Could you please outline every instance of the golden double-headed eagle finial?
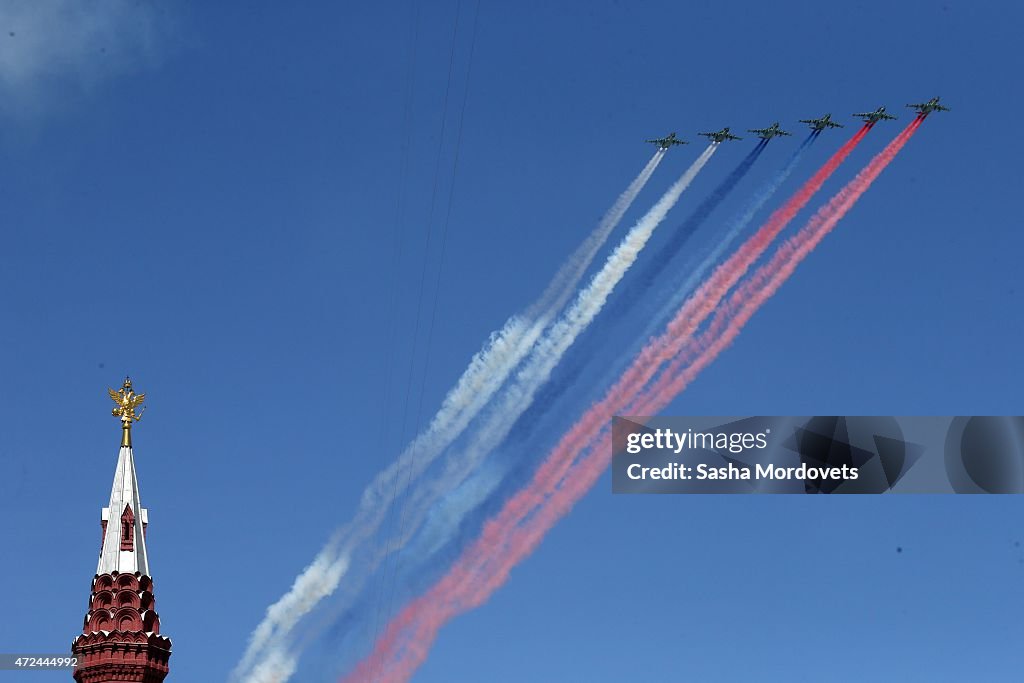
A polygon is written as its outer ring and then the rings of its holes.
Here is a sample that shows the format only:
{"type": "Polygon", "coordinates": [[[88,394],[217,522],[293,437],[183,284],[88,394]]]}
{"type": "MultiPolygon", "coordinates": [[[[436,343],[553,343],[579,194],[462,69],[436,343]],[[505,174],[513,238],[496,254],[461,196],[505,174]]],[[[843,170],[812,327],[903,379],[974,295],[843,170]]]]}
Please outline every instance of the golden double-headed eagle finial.
{"type": "Polygon", "coordinates": [[[132,387],[132,381],[126,376],[122,388],[116,391],[108,387],[108,393],[115,405],[112,411],[112,415],[120,418],[122,425],[122,447],[131,447],[131,427],[133,422],[140,420],[144,407],[136,413],[136,409],[145,401],[145,394],[136,394],[132,387]]]}

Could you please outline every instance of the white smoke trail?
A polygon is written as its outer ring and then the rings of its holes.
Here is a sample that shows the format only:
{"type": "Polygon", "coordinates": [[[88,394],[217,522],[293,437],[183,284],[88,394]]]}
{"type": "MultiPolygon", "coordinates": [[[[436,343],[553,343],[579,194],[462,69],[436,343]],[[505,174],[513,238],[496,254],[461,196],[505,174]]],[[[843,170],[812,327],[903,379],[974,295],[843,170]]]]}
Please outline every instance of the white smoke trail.
{"type": "Polygon", "coordinates": [[[537,339],[544,327],[540,320],[528,326],[519,317],[512,317],[500,332],[493,334],[483,349],[475,355],[454,388],[450,391],[428,428],[405,449],[398,460],[378,475],[364,491],[354,519],[333,537],[296,579],[287,593],[269,607],[263,619],[253,632],[246,650],[233,673],[234,678],[253,683],[263,680],[275,680],[264,671],[257,674],[256,669],[278,671],[278,662],[269,660],[273,642],[287,638],[297,623],[322,600],[333,593],[350,566],[352,550],[380,528],[387,516],[391,495],[402,477],[411,480],[419,475],[468,424],[486,404],[537,339]]]}
{"type": "Polygon", "coordinates": [[[658,314],[652,317],[648,326],[641,338],[645,341],[654,335],[665,320],[671,319],[673,313],[680,308],[690,294],[703,279],[706,272],[719,261],[731,245],[746,229],[760,211],[789,177],[797,166],[804,153],[817,138],[817,133],[813,133],[806,138],[783,167],[761,187],[742,211],[731,220],[726,231],[706,253],[702,260],[690,273],[681,287],[674,288],[661,307],[658,314]]]}
{"type": "Polygon", "coordinates": [[[719,143],[711,143],[650,210],[637,222],[565,313],[539,341],[509,387],[505,391],[485,424],[476,431],[473,439],[466,449],[448,459],[442,475],[418,488],[408,502],[411,519],[422,520],[427,510],[442,496],[459,486],[475,469],[481,460],[504,440],[521,415],[528,409],[540,388],[547,380],[567,350],[600,312],[612,291],[625,275],[658,226],[677,202],[682,194],[716,151],[719,143]]]}
{"type": "Polygon", "coordinates": [[[596,227],[559,270],[537,301],[520,316],[512,316],[499,331],[493,333],[449,392],[426,430],[415,438],[395,462],[377,476],[364,492],[354,519],[333,537],[295,581],[289,591],[267,609],[265,617],[253,632],[246,650],[232,675],[234,679],[254,683],[280,680],[284,655],[282,650],[296,624],[322,600],[333,593],[350,566],[352,551],[380,528],[390,508],[391,498],[401,476],[410,482],[420,476],[468,426],[493,397],[537,341],[543,331],[566,302],[600,249],[664,158],[664,150],[658,150],[607,212],[596,227]]]}
{"type": "MultiPolygon", "coordinates": [[[[440,499],[450,495],[478,469],[485,456],[501,443],[520,417],[527,409],[566,351],[598,314],[616,285],[620,282],[654,232],[716,150],[719,143],[712,143],[626,235],[588,285],[578,295],[573,304],[536,344],[509,386],[503,391],[483,425],[474,431],[472,440],[465,450],[449,456],[440,475],[422,482],[410,491],[402,515],[412,521],[401,536],[393,538],[387,545],[392,552],[397,552],[406,546],[427,518],[427,514],[440,499]]],[[[458,528],[463,516],[500,483],[504,471],[495,470],[493,476],[471,478],[459,493],[466,504],[449,506],[443,520],[437,520],[431,531],[427,554],[445,544],[458,528]]],[[[333,621],[351,605],[343,601],[334,600],[332,615],[326,621],[333,621]]]]}
{"type": "MultiPolygon", "coordinates": [[[[441,498],[449,495],[473,474],[487,455],[502,442],[519,418],[530,406],[537,392],[546,381],[566,351],[598,314],[616,285],[620,282],[656,229],[718,148],[718,143],[712,143],[626,235],[588,285],[580,292],[572,305],[538,342],[513,380],[497,400],[498,404],[489,414],[485,423],[475,431],[472,440],[465,450],[448,458],[440,475],[418,485],[410,491],[402,516],[412,521],[400,537],[393,538],[387,545],[391,552],[398,552],[406,546],[427,518],[427,513],[441,498]]],[[[492,476],[471,478],[459,493],[467,504],[451,506],[445,511],[449,513],[432,528],[428,548],[433,550],[444,545],[458,529],[463,516],[500,483],[503,472],[499,470],[492,476]]],[[[334,621],[351,606],[349,602],[335,600],[327,623],[334,621]]]]}
{"type": "Polygon", "coordinates": [[[527,311],[525,316],[532,319],[545,317],[549,320],[562,309],[600,249],[604,245],[613,229],[617,226],[640,192],[649,180],[665,155],[665,150],[659,148],[635,179],[618,198],[596,227],[560,269],[539,299],[527,311]]]}
{"type": "Polygon", "coordinates": [[[259,668],[255,670],[246,680],[250,683],[285,683],[294,673],[297,667],[297,659],[293,656],[288,654],[283,647],[273,646],[268,650],[263,652],[259,668]]]}

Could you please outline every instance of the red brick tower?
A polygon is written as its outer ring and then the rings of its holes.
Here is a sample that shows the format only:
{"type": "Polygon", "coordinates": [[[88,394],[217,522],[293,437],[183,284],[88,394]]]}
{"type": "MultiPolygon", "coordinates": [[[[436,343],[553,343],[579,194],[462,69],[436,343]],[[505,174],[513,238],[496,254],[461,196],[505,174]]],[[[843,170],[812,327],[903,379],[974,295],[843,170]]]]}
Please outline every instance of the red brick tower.
{"type": "Polygon", "coordinates": [[[144,394],[135,394],[127,377],[120,391],[108,390],[116,405],[112,413],[122,420],[122,440],[109,503],[102,511],[102,544],[82,633],[72,642],[72,653],[78,659],[73,678],[79,683],[162,683],[168,672],[168,662],[171,652],[171,641],[160,634],[160,620],[155,610],[154,587],[149,570],[145,536],[149,513],[141,505],[131,440],[131,426],[142,414],[135,409],[144,401],[144,394]]]}

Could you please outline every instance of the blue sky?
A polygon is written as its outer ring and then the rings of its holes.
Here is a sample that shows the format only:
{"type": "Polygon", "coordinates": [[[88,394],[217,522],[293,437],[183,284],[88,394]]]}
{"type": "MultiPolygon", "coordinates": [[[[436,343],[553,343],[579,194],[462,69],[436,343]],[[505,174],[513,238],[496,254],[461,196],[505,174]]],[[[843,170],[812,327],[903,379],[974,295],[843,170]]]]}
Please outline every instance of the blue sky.
{"type": "MultiPolygon", "coordinates": [[[[82,623],[119,436],[104,393],[130,372],[152,407],[134,436],[159,610],[174,645],[172,680],[222,680],[241,653],[249,631],[336,526],[347,520],[363,487],[429,416],[487,334],[530,301],[649,157],[642,139],[677,129],[684,138],[725,124],[741,130],[830,112],[843,121],[849,112],[942,96],[955,111],[931,118],[859,204],[750,323],[739,340],[670,409],[677,414],[1020,414],[1021,334],[1020,138],[1011,131],[1021,99],[1017,34],[1024,12],[1015,2],[702,3],[481,3],[443,263],[438,247],[447,207],[475,2],[463,0],[444,140],[440,134],[456,3],[422,3],[411,61],[412,7],[399,3],[182,3],[161,11],[147,3],[105,2],[86,21],[69,19],[71,3],[54,0],[0,8],[0,163],[4,332],[0,501],[7,560],[0,574],[10,591],[0,650],[64,651],[82,623]]],[[[446,628],[417,680],[909,680],[1019,680],[1023,568],[1019,498],[936,497],[842,500],[730,497],[613,497],[605,478],[487,606],[446,628]]],[[[721,149],[664,225],[674,226],[750,149],[748,140],[721,149]]],[[[716,217],[726,219],[797,143],[775,141],[716,217]]],[[[626,221],[635,220],[698,153],[697,145],[672,151],[626,221]]],[[[825,190],[837,189],[898,130],[880,124],[825,190]]],[[[778,197],[784,197],[852,131],[820,139],[778,197]]],[[[569,421],[602,389],[584,374],[566,405],[569,421]]]]}

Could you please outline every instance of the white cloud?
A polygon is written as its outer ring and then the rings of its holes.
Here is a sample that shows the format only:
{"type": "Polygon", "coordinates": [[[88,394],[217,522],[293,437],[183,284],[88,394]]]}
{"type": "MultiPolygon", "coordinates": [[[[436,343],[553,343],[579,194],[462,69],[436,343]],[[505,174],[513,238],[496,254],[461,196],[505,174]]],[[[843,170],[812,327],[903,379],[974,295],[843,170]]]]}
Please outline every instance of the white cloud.
{"type": "Polygon", "coordinates": [[[167,32],[167,15],[151,0],[0,0],[0,94],[26,100],[35,100],[51,88],[72,88],[85,89],[106,78],[154,65],[161,42],[167,32]]]}

